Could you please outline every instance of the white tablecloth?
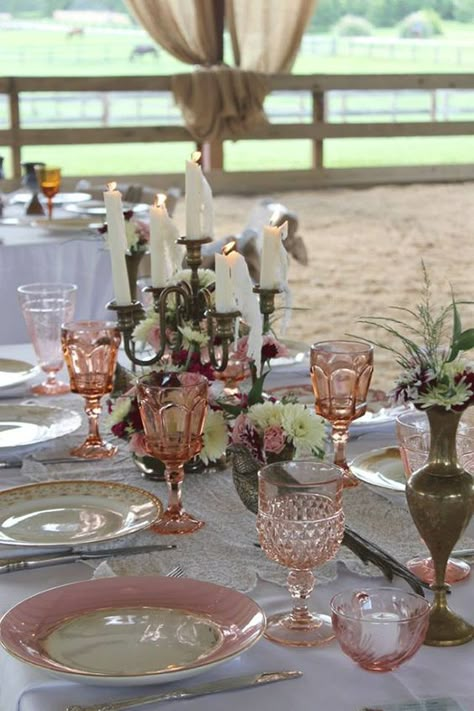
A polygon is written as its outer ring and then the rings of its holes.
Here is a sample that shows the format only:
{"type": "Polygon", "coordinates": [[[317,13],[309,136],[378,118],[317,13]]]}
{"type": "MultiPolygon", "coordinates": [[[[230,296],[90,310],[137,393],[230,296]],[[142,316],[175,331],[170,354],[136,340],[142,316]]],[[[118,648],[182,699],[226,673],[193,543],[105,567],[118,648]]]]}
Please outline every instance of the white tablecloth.
{"type": "MultiPolygon", "coordinates": [[[[75,317],[79,319],[96,319],[111,318],[111,313],[105,309],[105,304],[113,298],[110,261],[110,257],[101,238],[95,238],[88,232],[81,233],[59,232],[50,233],[39,227],[0,224],[0,300],[2,311],[0,322],[0,344],[13,343],[23,343],[28,340],[25,324],[17,300],[16,290],[19,285],[37,282],[58,282],[75,283],[78,287],[75,317]]],[[[8,210],[4,214],[18,214],[18,208],[8,210]]]]}
{"type": "MultiPolygon", "coordinates": [[[[474,643],[451,649],[422,648],[415,657],[395,672],[380,674],[363,671],[343,654],[335,641],[324,648],[298,650],[282,647],[263,640],[247,653],[202,676],[185,682],[187,686],[218,678],[244,673],[282,669],[301,669],[304,673],[303,679],[271,685],[260,689],[235,692],[181,702],[181,708],[193,711],[239,711],[246,706],[264,711],[304,711],[314,708],[318,711],[356,711],[366,706],[379,709],[385,704],[400,701],[450,696],[458,700],[466,711],[474,711],[474,684],[472,680],[474,657],[474,643]]],[[[128,690],[92,687],[58,681],[24,665],[0,651],[0,711],[64,711],[67,704],[100,701],[137,693],[137,688],[128,690]]],[[[93,571],[82,563],[8,575],[1,578],[0,610],[4,611],[17,602],[37,592],[53,586],[90,578],[93,571]]],[[[318,585],[311,600],[317,609],[327,608],[331,595],[343,588],[387,585],[381,577],[368,580],[348,572],[342,565],[337,580],[327,585],[318,585]]],[[[285,589],[260,580],[251,594],[268,613],[288,607],[289,596],[285,589]]],[[[474,581],[469,580],[455,586],[452,597],[452,607],[473,623],[474,581]]],[[[18,471],[4,470],[1,475],[2,488],[20,483],[18,471]]],[[[352,453],[370,448],[370,439],[366,437],[351,443],[352,453]]],[[[28,348],[16,348],[17,357],[29,358],[28,348]]],[[[161,691],[160,687],[148,687],[144,692],[161,691]]],[[[372,446],[380,446],[380,437],[376,436],[372,446]]],[[[393,432],[387,431],[387,441],[393,440],[393,432]]],[[[2,351],[7,357],[12,351],[5,347],[2,351]]],[[[162,709],[178,707],[170,702],[162,709]]],[[[202,559],[204,572],[206,555],[203,550],[202,559]]]]}

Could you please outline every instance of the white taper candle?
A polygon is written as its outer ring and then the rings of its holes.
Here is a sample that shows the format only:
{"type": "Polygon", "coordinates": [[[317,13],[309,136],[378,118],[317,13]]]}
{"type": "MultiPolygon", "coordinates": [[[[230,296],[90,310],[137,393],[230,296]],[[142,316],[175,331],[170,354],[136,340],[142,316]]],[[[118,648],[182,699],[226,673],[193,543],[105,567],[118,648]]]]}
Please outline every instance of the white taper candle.
{"type": "Polygon", "coordinates": [[[107,236],[111,259],[112,276],[115,299],[117,305],[126,305],[131,303],[131,295],[125,254],[127,250],[127,242],[125,228],[125,223],[123,212],[122,197],[120,191],[116,190],[116,183],[111,182],[108,186],[108,190],[103,193],[106,211],[107,231],[107,236]]]}

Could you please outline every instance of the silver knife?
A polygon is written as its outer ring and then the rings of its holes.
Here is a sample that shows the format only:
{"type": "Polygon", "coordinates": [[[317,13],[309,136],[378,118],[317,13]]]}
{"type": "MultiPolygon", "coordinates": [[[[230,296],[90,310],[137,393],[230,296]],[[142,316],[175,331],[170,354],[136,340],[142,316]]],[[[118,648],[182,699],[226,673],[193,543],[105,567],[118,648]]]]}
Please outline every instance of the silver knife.
{"type": "Polygon", "coordinates": [[[75,705],[69,705],[65,711],[120,711],[134,707],[164,701],[186,699],[206,695],[268,684],[274,682],[299,678],[304,674],[300,671],[282,671],[280,672],[269,672],[231,677],[193,687],[177,689],[156,695],[134,697],[113,702],[105,702],[87,706],[75,705]]]}
{"type": "Polygon", "coordinates": [[[175,549],[176,544],[161,544],[157,545],[152,545],[134,546],[111,549],[102,549],[91,551],[73,551],[69,553],[53,555],[49,555],[44,553],[37,557],[33,556],[27,558],[14,560],[0,564],[0,574],[4,574],[24,570],[64,564],[74,562],[92,560],[112,557],[125,556],[175,549]]]}
{"type": "Polygon", "coordinates": [[[474,549],[470,548],[472,549],[462,549],[454,550],[451,552],[450,557],[459,558],[470,558],[474,557],[474,549]]]}

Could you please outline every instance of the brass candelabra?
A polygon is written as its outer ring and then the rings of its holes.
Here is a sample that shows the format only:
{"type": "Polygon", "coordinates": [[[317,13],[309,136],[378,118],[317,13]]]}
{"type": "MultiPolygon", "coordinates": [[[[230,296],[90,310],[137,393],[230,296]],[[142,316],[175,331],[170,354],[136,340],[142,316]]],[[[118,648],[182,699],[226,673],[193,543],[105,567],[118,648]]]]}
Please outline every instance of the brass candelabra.
{"type": "MultiPolygon", "coordinates": [[[[186,247],[186,263],[191,272],[190,280],[164,287],[148,287],[147,290],[152,293],[154,310],[158,315],[158,324],[160,336],[159,347],[153,355],[143,358],[136,354],[133,332],[138,323],[146,316],[143,306],[138,300],[126,305],[119,305],[113,300],[106,307],[116,312],[118,329],[121,331],[126,355],[134,366],[152,366],[158,363],[166,353],[181,350],[183,343],[183,336],[179,328],[191,323],[194,330],[201,330],[201,325],[205,320],[208,339],[208,349],[210,362],[216,371],[221,372],[225,370],[228,363],[231,345],[235,337],[235,322],[242,314],[238,311],[219,313],[212,305],[211,295],[213,288],[201,287],[198,272],[202,262],[202,245],[211,242],[210,238],[195,240],[180,238],[177,243],[186,247]]],[[[257,285],[254,290],[260,296],[260,309],[264,319],[263,333],[269,328],[269,319],[274,310],[274,299],[279,290],[260,289],[257,285]]]]}

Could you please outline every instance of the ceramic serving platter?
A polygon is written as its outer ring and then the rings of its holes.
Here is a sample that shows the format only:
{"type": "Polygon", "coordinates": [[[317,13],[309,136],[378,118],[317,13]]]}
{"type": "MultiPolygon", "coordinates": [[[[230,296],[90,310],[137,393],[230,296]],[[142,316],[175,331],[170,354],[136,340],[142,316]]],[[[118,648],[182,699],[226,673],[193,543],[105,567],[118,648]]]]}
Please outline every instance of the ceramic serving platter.
{"type": "Polygon", "coordinates": [[[16,386],[33,378],[40,370],[38,366],[35,366],[27,362],[20,360],[5,358],[0,358],[0,395],[2,388],[8,388],[16,386]]]}
{"type": "Polygon", "coordinates": [[[79,413],[60,408],[30,404],[17,405],[13,404],[1,404],[0,409],[0,450],[3,456],[6,450],[35,445],[72,433],[80,427],[82,419],[79,413]]]}
{"type": "Polygon", "coordinates": [[[263,634],[266,618],[258,605],[246,595],[218,585],[184,578],[178,579],[155,577],[115,577],[75,583],[51,589],[23,601],[10,610],[0,622],[0,642],[9,653],[27,663],[60,677],[83,683],[122,686],[164,683],[199,674],[248,650],[263,634]]]}
{"type": "MultiPolygon", "coordinates": [[[[89,193],[81,192],[69,192],[71,193],[61,192],[53,197],[53,204],[59,205],[60,204],[72,204],[90,200],[91,196],[89,193]]],[[[20,192],[11,197],[11,202],[16,203],[25,204],[30,202],[32,198],[31,192],[20,192]]],[[[42,202],[46,200],[40,194],[40,199],[42,202]]]]}
{"type": "Polygon", "coordinates": [[[398,447],[387,447],[369,451],[355,457],[350,464],[351,470],[357,478],[368,486],[375,492],[390,498],[398,499],[401,502],[405,500],[405,487],[406,479],[398,447]]]}
{"type": "MultiPolygon", "coordinates": [[[[86,202],[66,205],[65,209],[76,214],[101,215],[106,215],[106,209],[103,201],[97,200],[89,200],[86,202]]],[[[145,212],[150,209],[150,205],[143,203],[134,204],[132,203],[123,203],[123,210],[133,210],[134,213],[138,213],[145,212]]]]}
{"type": "Polygon", "coordinates": [[[130,486],[111,482],[77,480],[37,483],[8,489],[0,492],[0,543],[14,545],[44,546],[75,545],[111,540],[149,527],[160,517],[163,509],[160,500],[147,491],[130,486]]]}
{"type": "Polygon", "coordinates": [[[90,218],[78,216],[74,217],[54,218],[50,220],[44,217],[35,219],[32,225],[50,233],[63,235],[65,233],[69,233],[86,232],[90,230],[90,218]]]}

